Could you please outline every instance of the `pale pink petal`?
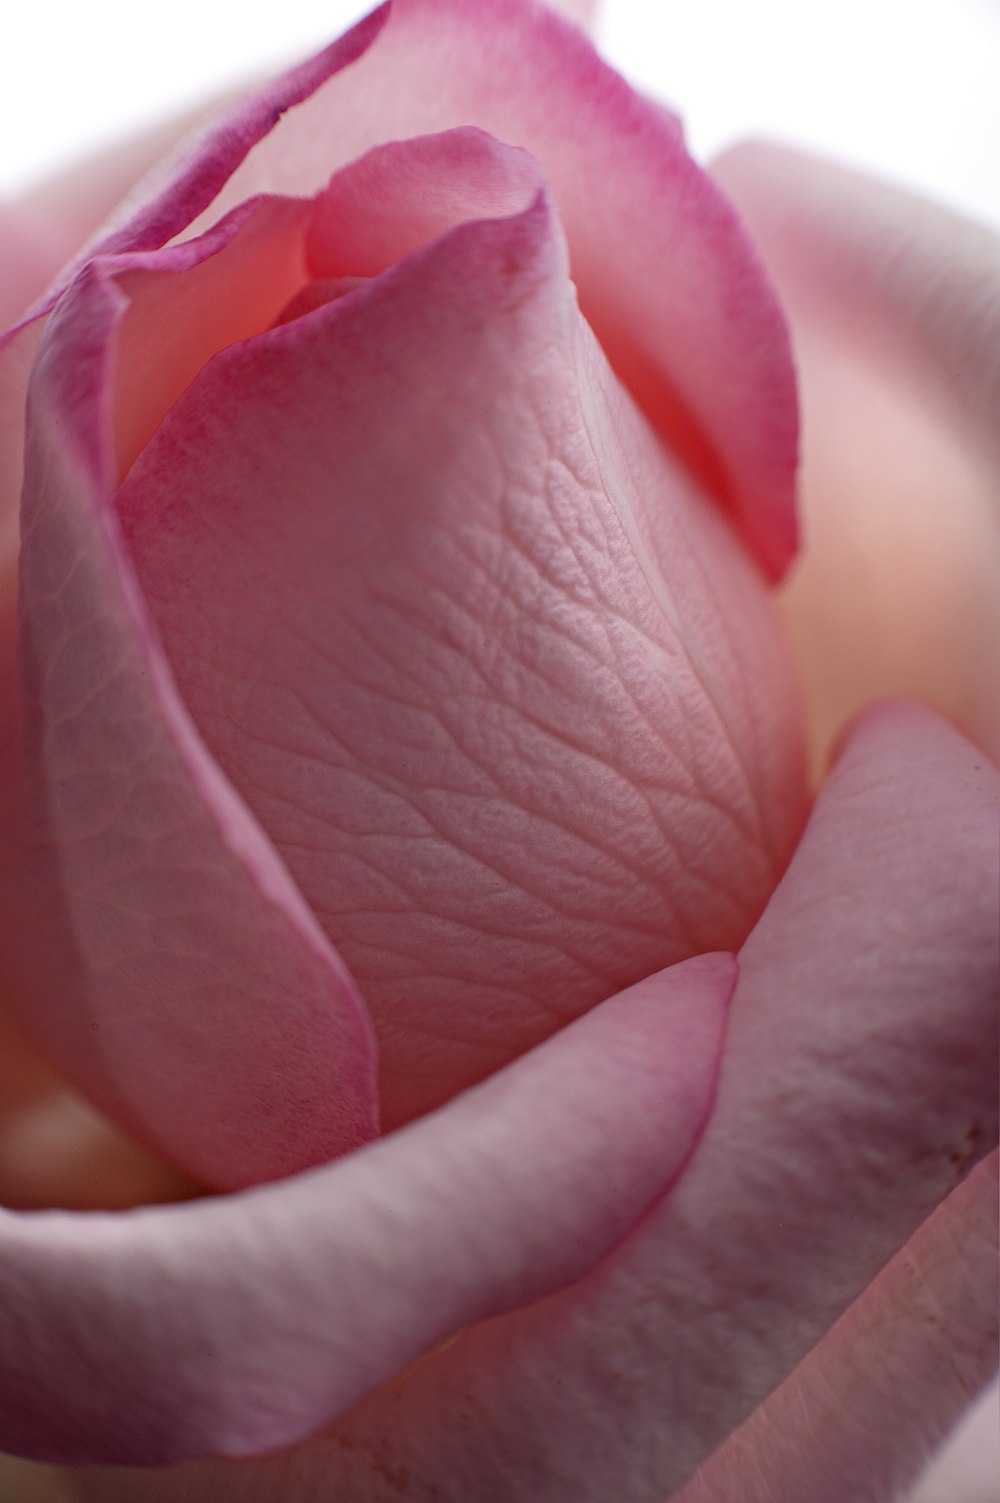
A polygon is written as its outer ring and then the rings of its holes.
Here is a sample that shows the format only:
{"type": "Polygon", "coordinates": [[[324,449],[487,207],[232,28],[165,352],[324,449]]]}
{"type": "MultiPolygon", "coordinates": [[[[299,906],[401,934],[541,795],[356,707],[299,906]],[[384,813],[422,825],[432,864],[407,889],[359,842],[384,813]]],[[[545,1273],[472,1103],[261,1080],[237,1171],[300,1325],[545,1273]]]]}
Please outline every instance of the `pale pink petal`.
{"type": "Polygon", "coordinates": [[[703,956],[648,980],[610,1001],[485,1085],[410,1129],[340,1162],[242,1195],[114,1217],[0,1213],[0,1445],[42,1459],[154,1462],[212,1451],[238,1455],[268,1450],[300,1438],[464,1325],[533,1300],[579,1276],[612,1246],[682,1170],[710,1111],[735,965],[729,956],[703,956]]]}
{"type": "Polygon", "coordinates": [[[818,761],[851,713],[878,694],[899,693],[923,699],[1000,757],[1000,710],[996,658],[1000,624],[1000,239],[988,230],[894,188],[812,157],[771,146],[749,144],[726,154],[713,169],[746,217],[790,311],[803,389],[805,552],[788,584],[784,607],[806,682],[818,761]]]}
{"type": "Polygon", "coordinates": [[[346,973],[258,827],[205,753],[170,680],[118,538],[111,502],[114,468],[109,425],[114,337],[126,298],[96,265],[63,298],[46,331],[31,394],[21,562],[25,772],[15,788],[19,838],[0,874],[6,925],[3,952],[7,995],[48,1053],[103,1111],[200,1181],[231,1187],[293,1171],[356,1145],[377,1130],[373,1042],[367,1015],[346,973]]]}
{"type": "Polygon", "coordinates": [[[240,1503],[319,1503],[332,1495],[383,1503],[434,1496],[438,1503],[503,1503],[523,1498],[539,1503],[645,1503],[675,1490],[800,1361],[996,1138],[997,914],[998,890],[997,773],[949,728],[915,706],[889,705],[872,712],[853,730],[775,898],[742,953],[715,1111],[706,1134],[672,1195],[583,1283],[517,1314],[479,1327],[316,1439],[290,1453],[249,1464],[205,1463],[158,1474],[98,1475],[89,1486],[92,1499],[240,1503]]]}
{"type": "MultiPolygon", "coordinates": [[[[895,1503],[919,1474],[931,1452],[996,1371],[998,1354],[997,1161],[995,1153],[939,1208],[792,1375],[676,1497],[679,1503],[852,1503],[895,1503]]],[[[956,1489],[948,1503],[963,1503],[956,1489]]]]}
{"type": "MultiPolygon", "coordinates": [[[[325,288],[354,290],[211,360],[164,421],[122,485],[117,507],[131,556],[182,696],[210,752],[261,823],[360,986],[379,1033],[384,1121],[394,1126],[494,1070],[612,991],[692,953],[742,942],[782,870],[802,818],[798,699],[766,590],[722,520],[660,444],[612,375],[576,307],[559,229],[533,159],[476,131],[456,131],[378,149],[333,179],[307,235],[309,267],[325,288]]],[[[128,279],[133,311],[146,331],[131,359],[160,366],[174,300],[192,310],[186,277],[151,269],[128,279]]],[[[132,364],[122,355],[121,384],[130,391],[132,364]]]]}

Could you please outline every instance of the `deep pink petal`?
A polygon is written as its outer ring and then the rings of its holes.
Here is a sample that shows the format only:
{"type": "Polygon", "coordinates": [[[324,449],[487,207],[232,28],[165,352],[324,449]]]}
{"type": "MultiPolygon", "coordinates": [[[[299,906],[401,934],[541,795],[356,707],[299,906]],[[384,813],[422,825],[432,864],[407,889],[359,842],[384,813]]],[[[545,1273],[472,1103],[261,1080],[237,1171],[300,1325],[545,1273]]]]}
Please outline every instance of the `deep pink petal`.
{"type": "Polygon", "coordinates": [[[111,501],[114,466],[109,422],[115,330],[126,299],[95,266],[64,299],[49,325],[35,374],[30,409],[21,566],[21,639],[25,690],[23,782],[16,789],[21,826],[13,869],[0,868],[8,926],[3,947],[9,994],[48,1052],[105,1112],[197,1178],[228,1187],[293,1171],[356,1145],[375,1131],[374,1050],[368,1018],[343,968],[255,822],[207,757],[171,682],[119,541],[111,501]]]}
{"type": "Polygon", "coordinates": [[[316,1439],[292,1453],[246,1465],[207,1463],[157,1475],[121,1476],[106,1497],[205,1503],[223,1495],[237,1503],[316,1503],[331,1495],[397,1503],[401,1478],[413,1497],[498,1503],[525,1497],[536,1503],[646,1503],[677,1488],[799,1362],[996,1138],[997,914],[998,892],[997,773],[956,734],[921,709],[890,704],[865,717],[850,736],[791,866],[742,955],[715,1112],[689,1167],[668,1199],[583,1283],[527,1310],[480,1327],[316,1439]]]}
{"type": "Polygon", "coordinates": [[[730,957],[710,955],[674,968],[613,999],[493,1080],[410,1129],[338,1163],[243,1195],[115,1217],[0,1214],[0,1446],[44,1459],[153,1462],[205,1452],[252,1454],[291,1442],[350,1405],[421,1353],[471,1322],[533,1300],[581,1274],[612,1246],[680,1171],[709,1115],[735,965],[730,957]]]}
{"type": "MultiPolygon", "coordinates": [[[[379,1033],[385,1121],[394,1126],[492,1071],[613,990],[694,952],[742,943],[784,864],[802,818],[798,702],[766,591],[727,528],[654,436],[613,376],[577,311],[558,225],[533,159],[476,131],[456,131],[378,149],[333,179],[307,236],[309,266],[326,288],[355,290],[212,359],[167,417],[127,477],[117,500],[124,536],[184,701],[212,754],[257,817],[361,987],[379,1033]]],[[[138,370],[172,333],[141,310],[189,297],[170,253],[128,284],[145,334],[133,359],[138,370]]],[[[132,368],[123,354],[120,380],[128,392],[132,368]]]]}
{"type": "Polygon", "coordinates": [[[996,1371],[998,1356],[997,1162],[995,1153],[940,1207],[790,1377],[677,1496],[677,1503],[810,1503],[896,1503],[920,1473],[930,1453],[996,1371]]]}
{"type": "Polygon", "coordinates": [[[1000,758],[1000,702],[996,658],[1000,629],[1000,242],[995,233],[896,188],[808,155],[754,143],[727,153],[713,168],[745,214],[789,309],[803,386],[805,551],[789,581],[784,606],[806,685],[818,762],[847,719],[873,697],[892,693],[923,699],[1000,758]]]}

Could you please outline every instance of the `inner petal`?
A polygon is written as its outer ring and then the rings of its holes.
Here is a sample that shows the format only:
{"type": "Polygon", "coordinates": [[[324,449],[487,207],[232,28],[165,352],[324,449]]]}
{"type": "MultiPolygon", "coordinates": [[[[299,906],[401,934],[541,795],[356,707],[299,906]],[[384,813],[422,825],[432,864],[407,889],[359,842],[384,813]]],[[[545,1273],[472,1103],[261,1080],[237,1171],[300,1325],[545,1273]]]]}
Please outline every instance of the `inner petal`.
{"type": "Polygon", "coordinates": [[[213,358],[161,426],[118,494],[123,529],[182,694],[209,748],[262,824],[360,985],[379,1034],[386,1126],[404,1121],[479,1079],[620,987],[697,951],[738,946],[767,898],[799,825],[803,800],[792,680],[763,586],[720,517],[657,440],[617,383],[577,309],[558,223],[532,160],[473,131],[389,145],[332,181],[309,229],[308,262],[315,276],[372,280],[213,358]]]}

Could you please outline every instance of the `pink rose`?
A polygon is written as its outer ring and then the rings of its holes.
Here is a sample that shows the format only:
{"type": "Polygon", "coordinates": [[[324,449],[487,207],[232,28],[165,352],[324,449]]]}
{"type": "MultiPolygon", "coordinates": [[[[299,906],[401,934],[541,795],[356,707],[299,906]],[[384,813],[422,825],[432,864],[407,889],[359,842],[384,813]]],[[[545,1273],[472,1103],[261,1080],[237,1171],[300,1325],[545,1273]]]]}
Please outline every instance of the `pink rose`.
{"type": "MultiPolygon", "coordinates": [[[[788,335],[764,269],[728,199],[688,158],[675,120],[629,91],[571,25],[528,1],[392,0],[321,55],[215,121],[132,196],[7,338],[0,355],[0,600],[2,977],[7,1045],[1,1130],[0,1449],[76,1467],[83,1498],[601,1500],[891,1499],[989,1376],[995,1281],[987,1152],[996,1141],[996,776],[983,633],[998,593],[983,560],[994,437],[980,386],[997,374],[966,305],[965,242],[931,217],[885,279],[868,247],[866,190],[834,174],[813,200],[811,170],[756,148],[719,164],[789,305],[804,378],[807,548],[780,602],[805,671],[816,746],[841,735],[834,765],[809,809],[798,684],[773,590],[795,555],[796,395],[788,335]],[[944,495],[920,591],[935,671],[918,678],[891,578],[901,528],[887,515],[880,540],[834,508],[849,464],[879,513],[915,433],[928,438],[928,506],[944,495]],[[867,383],[850,453],[823,436],[839,359],[867,383]],[[860,535],[866,632],[840,628],[860,535]],[[898,700],[843,721],[874,693],[903,690],[940,706],[954,723],[898,700]],[[941,642],[959,580],[962,626],[941,642]],[[15,633],[15,495],[22,494],[15,633]]],[[[24,214],[3,233],[22,269],[19,304],[65,248],[55,220],[24,214]]],[[[909,227],[910,203],[877,195],[874,212],[909,227]]]]}

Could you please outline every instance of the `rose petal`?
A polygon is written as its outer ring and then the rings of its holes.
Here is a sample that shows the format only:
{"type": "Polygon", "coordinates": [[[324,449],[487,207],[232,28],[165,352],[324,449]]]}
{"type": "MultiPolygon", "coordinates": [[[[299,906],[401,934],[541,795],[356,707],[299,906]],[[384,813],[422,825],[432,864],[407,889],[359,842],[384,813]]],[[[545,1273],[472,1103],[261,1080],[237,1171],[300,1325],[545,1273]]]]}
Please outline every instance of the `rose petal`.
{"type": "MultiPolygon", "coordinates": [[[[575,307],[561,234],[535,163],[477,131],[458,131],[381,148],[333,179],[307,236],[309,269],[339,289],[345,277],[372,279],[303,317],[220,353],[188,388],[130,472],[118,500],[124,536],[183,698],[214,758],[252,809],[360,986],[379,1031],[384,1122],[395,1126],[489,1073],[613,990],[694,952],[742,942],[782,868],[802,817],[797,698],[766,593],[725,526],[654,437],[610,372],[575,307]]],[[[130,281],[133,308],[172,306],[168,273],[130,281]]]]}
{"type": "Polygon", "coordinates": [[[478,124],[502,140],[529,148],[542,162],[565,228],[581,307],[612,363],[650,416],[734,511],[752,548],[771,575],[780,575],[794,551],[795,390],[782,317],[741,228],[726,202],[687,155],[677,123],[633,91],[602,62],[581,34],[538,5],[512,0],[488,7],[469,6],[462,0],[392,0],[384,28],[359,64],[341,73],[271,135],[233,177],[215,206],[238,202],[250,182],[292,192],[319,185],[324,174],[388,135],[409,135],[478,124]]]}
{"type": "Polygon", "coordinates": [[[687,155],[677,121],[635,93],[599,59],[580,30],[531,0],[499,0],[485,8],[460,0],[391,0],[324,52],[224,116],[195,148],[186,146],[164,186],[131,211],[98,245],[105,252],[148,249],[217,221],[221,214],[259,192],[312,193],[338,168],[382,140],[476,124],[542,160],[567,232],[582,308],[615,367],[653,420],[731,510],[763,567],[777,578],[795,550],[796,391],[783,318],[751,246],[726,200],[687,155]]]}
{"type": "Polygon", "coordinates": [[[3,949],[10,995],[48,1053],[106,1113],[199,1180],[230,1187],[290,1172],[356,1145],[376,1130],[371,1027],[352,984],[256,824],[207,758],[170,681],[120,546],[110,501],[110,354],[124,299],[96,266],[63,299],[46,332],[31,398],[21,566],[21,638],[25,683],[25,773],[17,791],[22,827],[12,869],[0,868],[8,926],[3,949]]]}
{"type": "Polygon", "coordinates": [[[699,957],[619,995],[496,1078],[415,1127],[334,1165],[244,1195],[111,1217],[0,1213],[0,1445],[42,1459],[154,1462],[211,1450],[240,1455],[292,1442],[471,1321],[537,1298],[592,1266],[678,1174],[709,1114],[735,965],[730,956],[699,957]]]}
{"type": "Polygon", "coordinates": [[[747,145],[726,154],[713,170],[744,212],[791,313],[805,407],[803,479],[807,549],[788,585],[784,604],[807,687],[818,764],[850,714],[874,697],[895,692],[923,699],[1000,757],[1000,710],[995,655],[1000,623],[1000,240],[991,232],[899,190],[806,155],[766,145],[747,145]]]}
{"type": "Polygon", "coordinates": [[[669,1198],[584,1282],[516,1315],[480,1327],[319,1437],[288,1454],[245,1465],[206,1463],[139,1477],[98,1475],[91,1498],[267,1503],[277,1495],[302,1503],[333,1496],[396,1503],[401,1489],[447,1502],[507,1503],[512,1497],[550,1503],[643,1503],[676,1489],[798,1363],[996,1137],[998,774],[949,728],[915,706],[889,705],[868,714],[853,731],[775,898],[743,951],[715,1111],[689,1167],[669,1198]]]}
{"type": "Polygon", "coordinates": [[[940,1207],[790,1377],[677,1496],[677,1503],[775,1503],[776,1499],[809,1499],[811,1503],[895,1503],[919,1474],[933,1445],[940,1442],[996,1370],[998,1337],[997,1292],[997,1162],[995,1153],[940,1207]]]}

